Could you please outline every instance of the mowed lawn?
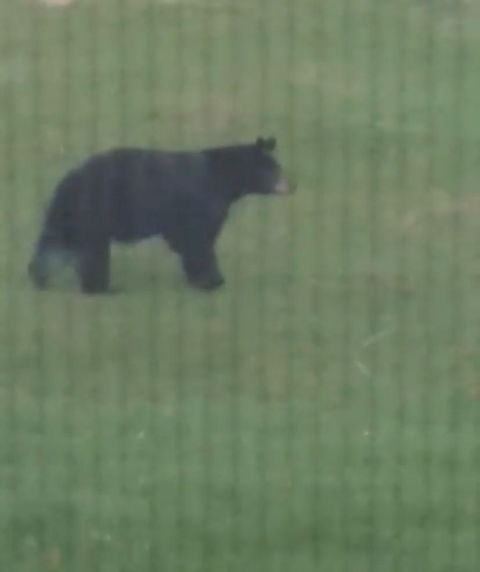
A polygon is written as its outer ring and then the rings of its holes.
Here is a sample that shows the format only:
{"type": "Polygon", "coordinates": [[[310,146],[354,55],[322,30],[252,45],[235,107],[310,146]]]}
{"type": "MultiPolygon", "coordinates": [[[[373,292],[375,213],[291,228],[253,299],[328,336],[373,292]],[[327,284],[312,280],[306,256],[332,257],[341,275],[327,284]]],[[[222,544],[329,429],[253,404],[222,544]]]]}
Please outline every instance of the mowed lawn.
{"type": "Polygon", "coordinates": [[[480,297],[479,94],[480,9],[475,2],[347,0],[79,0],[68,8],[47,8],[34,0],[0,0],[0,570],[7,572],[158,572],[372,571],[473,572],[480,569],[480,297]],[[251,198],[235,206],[217,247],[227,286],[213,296],[196,293],[185,284],[176,257],[157,241],[129,248],[114,247],[112,281],[121,293],[111,297],[82,297],[67,272],[56,290],[37,294],[26,277],[26,266],[51,189],[65,170],[93,151],[123,144],[187,149],[254,139],[259,134],[278,136],[280,159],[298,184],[298,194],[285,199],[251,198]]]}

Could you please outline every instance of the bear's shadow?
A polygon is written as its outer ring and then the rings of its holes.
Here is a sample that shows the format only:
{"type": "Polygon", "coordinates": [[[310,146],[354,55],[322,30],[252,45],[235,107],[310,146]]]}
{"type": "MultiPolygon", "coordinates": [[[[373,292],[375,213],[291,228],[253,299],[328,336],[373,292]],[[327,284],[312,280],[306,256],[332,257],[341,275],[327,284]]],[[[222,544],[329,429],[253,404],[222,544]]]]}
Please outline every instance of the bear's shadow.
{"type": "MultiPolygon", "coordinates": [[[[150,290],[158,287],[176,289],[184,284],[182,274],[178,267],[177,256],[171,252],[163,239],[159,238],[152,238],[135,245],[128,246],[115,244],[111,245],[112,279],[111,293],[116,294],[135,290],[140,291],[150,290]]],[[[77,288],[79,280],[74,277],[77,288]]]]}

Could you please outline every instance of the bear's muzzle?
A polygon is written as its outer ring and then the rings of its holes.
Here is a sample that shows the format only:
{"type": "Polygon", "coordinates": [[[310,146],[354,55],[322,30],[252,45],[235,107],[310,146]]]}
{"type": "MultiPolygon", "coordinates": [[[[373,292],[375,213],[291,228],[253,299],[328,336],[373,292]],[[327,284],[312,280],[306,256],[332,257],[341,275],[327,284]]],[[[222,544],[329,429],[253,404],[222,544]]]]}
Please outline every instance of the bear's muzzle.
{"type": "Polygon", "coordinates": [[[289,180],[285,177],[281,177],[277,182],[274,187],[274,193],[277,194],[283,195],[292,193],[295,189],[295,185],[289,182],[289,180]]]}

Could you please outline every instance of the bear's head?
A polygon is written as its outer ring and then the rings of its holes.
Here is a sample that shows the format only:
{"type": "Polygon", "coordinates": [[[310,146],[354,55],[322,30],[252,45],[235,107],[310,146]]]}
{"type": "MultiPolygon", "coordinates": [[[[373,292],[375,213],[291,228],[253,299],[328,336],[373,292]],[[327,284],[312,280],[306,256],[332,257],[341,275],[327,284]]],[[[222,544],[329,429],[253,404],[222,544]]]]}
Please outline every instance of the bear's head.
{"type": "Polygon", "coordinates": [[[273,155],[276,145],[276,140],[272,137],[267,138],[259,137],[252,143],[214,149],[210,154],[215,166],[215,172],[221,182],[222,192],[229,194],[232,200],[236,200],[243,196],[250,194],[265,195],[282,195],[291,193],[294,189],[287,179],[280,165],[273,155]]]}
{"type": "Polygon", "coordinates": [[[291,193],[294,189],[293,185],[289,182],[280,165],[273,155],[276,145],[276,139],[273,137],[264,138],[260,136],[250,148],[249,168],[246,170],[247,178],[245,191],[250,194],[273,195],[283,195],[291,193]]]}

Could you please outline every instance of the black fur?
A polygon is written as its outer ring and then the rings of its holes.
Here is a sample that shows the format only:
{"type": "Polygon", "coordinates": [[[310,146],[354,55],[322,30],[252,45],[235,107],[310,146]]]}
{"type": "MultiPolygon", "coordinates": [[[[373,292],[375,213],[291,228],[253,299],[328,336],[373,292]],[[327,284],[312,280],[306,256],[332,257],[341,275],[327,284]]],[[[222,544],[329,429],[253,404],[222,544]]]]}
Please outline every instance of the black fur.
{"type": "Polygon", "coordinates": [[[193,286],[208,290],[216,288],[223,283],[214,249],[215,241],[233,202],[248,194],[270,194],[289,190],[279,165],[272,155],[276,140],[259,138],[255,143],[188,152],[171,152],[141,149],[118,149],[95,155],[68,173],[60,182],[48,207],[44,223],[29,269],[30,275],[38,288],[48,287],[49,259],[58,252],[74,260],[82,289],[86,293],[107,292],[109,287],[110,242],[131,243],[154,236],[162,236],[181,259],[186,276],[193,286]]]}

